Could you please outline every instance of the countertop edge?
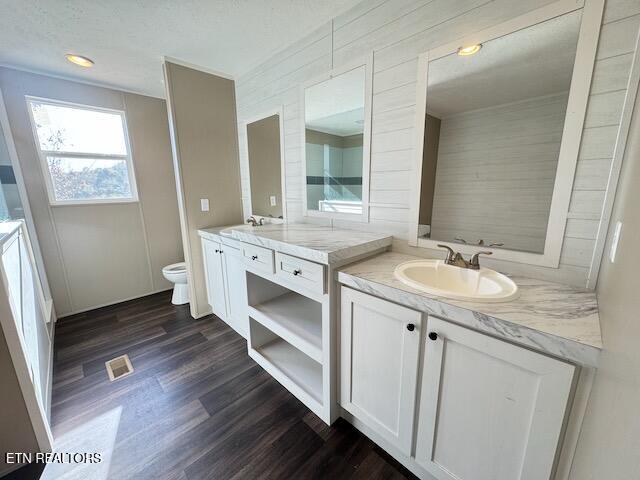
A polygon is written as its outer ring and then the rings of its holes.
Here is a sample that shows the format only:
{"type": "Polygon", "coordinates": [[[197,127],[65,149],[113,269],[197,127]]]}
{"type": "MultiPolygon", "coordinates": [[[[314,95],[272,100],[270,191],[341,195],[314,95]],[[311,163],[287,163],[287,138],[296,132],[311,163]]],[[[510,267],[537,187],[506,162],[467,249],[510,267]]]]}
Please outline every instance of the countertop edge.
{"type": "Polygon", "coordinates": [[[197,229],[198,235],[202,238],[223,237],[272,249],[287,254],[326,265],[330,265],[350,260],[359,256],[392,245],[393,237],[389,235],[374,239],[365,241],[361,243],[332,251],[324,251],[284,241],[261,236],[259,232],[252,232],[236,230],[231,226],[225,226],[223,227],[213,227],[197,229]],[[223,230],[230,230],[229,236],[219,233],[223,230]]]}
{"type": "Polygon", "coordinates": [[[300,257],[301,258],[325,264],[329,264],[329,253],[297,245],[279,240],[276,240],[260,236],[259,233],[251,232],[246,232],[231,230],[232,238],[237,240],[280,251],[282,253],[300,257]]]}
{"type": "Polygon", "coordinates": [[[548,333],[520,324],[474,311],[457,305],[450,304],[436,298],[430,298],[419,295],[352,274],[341,271],[338,274],[338,282],[346,286],[372,294],[463,326],[495,336],[584,366],[598,367],[601,349],[597,347],[548,333]]]}
{"type": "Polygon", "coordinates": [[[338,251],[332,252],[329,255],[329,263],[335,263],[357,257],[363,254],[375,251],[381,248],[387,247],[392,245],[393,239],[392,235],[385,237],[365,242],[358,245],[342,249],[338,251]]]}

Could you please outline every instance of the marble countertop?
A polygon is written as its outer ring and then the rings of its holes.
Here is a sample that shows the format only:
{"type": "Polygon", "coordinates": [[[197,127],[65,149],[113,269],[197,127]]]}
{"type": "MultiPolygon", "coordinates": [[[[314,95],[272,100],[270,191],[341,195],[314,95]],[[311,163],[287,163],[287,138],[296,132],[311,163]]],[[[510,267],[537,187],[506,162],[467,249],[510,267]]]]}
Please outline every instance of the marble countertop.
{"type": "Polygon", "coordinates": [[[345,285],[469,327],[584,365],[597,366],[602,343],[597,302],[595,292],[559,284],[517,276],[510,277],[519,285],[520,297],[512,301],[500,303],[482,303],[462,301],[433,296],[407,286],[395,278],[393,274],[395,267],[402,262],[421,259],[414,256],[392,252],[388,252],[346,267],[339,272],[338,280],[345,285]]]}
{"type": "Polygon", "coordinates": [[[391,245],[393,239],[389,235],[352,230],[338,229],[326,226],[298,223],[290,224],[268,224],[261,226],[253,227],[249,225],[243,225],[227,227],[217,227],[199,230],[199,234],[226,235],[241,241],[273,249],[288,254],[325,264],[337,264],[359,256],[368,253],[383,249],[391,245]]]}

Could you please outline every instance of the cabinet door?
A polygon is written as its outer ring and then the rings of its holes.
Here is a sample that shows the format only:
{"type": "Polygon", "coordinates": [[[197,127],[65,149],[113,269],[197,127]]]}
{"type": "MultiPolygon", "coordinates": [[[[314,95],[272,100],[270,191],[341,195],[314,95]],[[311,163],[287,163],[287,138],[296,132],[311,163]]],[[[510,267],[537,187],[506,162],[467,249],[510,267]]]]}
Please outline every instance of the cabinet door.
{"type": "Polygon", "coordinates": [[[248,330],[247,301],[245,268],[240,250],[227,245],[222,245],[223,251],[227,305],[227,323],[245,338],[247,338],[248,330]]]}
{"type": "Polygon", "coordinates": [[[410,454],[412,441],[420,341],[421,313],[342,286],[341,292],[340,361],[341,381],[340,402],[343,408],[349,412],[405,454],[410,454]]]}
{"type": "Polygon", "coordinates": [[[225,287],[223,269],[223,262],[220,244],[216,242],[206,239],[202,239],[203,254],[205,265],[205,271],[208,302],[211,306],[214,314],[223,319],[227,317],[225,294],[225,287]]]}
{"type": "Polygon", "coordinates": [[[550,478],[574,374],[574,366],[445,321],[429,317],[423,360],[423,373],[419,411],[416,451],[416,461],[441,480],[541,480],[550,478]]]}

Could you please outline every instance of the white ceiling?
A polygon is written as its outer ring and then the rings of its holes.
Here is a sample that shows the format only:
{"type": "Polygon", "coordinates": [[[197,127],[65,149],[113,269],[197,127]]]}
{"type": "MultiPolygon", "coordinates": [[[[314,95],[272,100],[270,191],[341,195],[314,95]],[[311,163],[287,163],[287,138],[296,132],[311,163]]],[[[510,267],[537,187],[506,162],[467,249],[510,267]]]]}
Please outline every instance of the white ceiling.
{"type": "Polygon", "coordinates": [[[428,112],[439,117],[489,107],[562,92],[569,90],[575,57],[581,17],[581,11],[576,11],[484,43],[478,54],[466,57],[452,54],[429,63],[427,95],[428,112]]]}
{"type": "Polygon", "coordinates": [[[50,74],[107,85],[160,97],[164,96],[161,66],[163,55],[236,77],[250,70],[279,50],[302,38],[322,24],[355,5],[362,0],[78,0],[0,0],[0,64],[50,74]],[[87,56],[97,63],[88,70],[68,63],[63,56],[69,52],[87,56]]]}
{"type": "Polygon", "coordinates": [[[365,67],[361,66],[311,86],[305,89],[305,123],[308,128],[333,135],[346,136],[354,135],[363,132],[364,120],[365,86],[365,67]]]}

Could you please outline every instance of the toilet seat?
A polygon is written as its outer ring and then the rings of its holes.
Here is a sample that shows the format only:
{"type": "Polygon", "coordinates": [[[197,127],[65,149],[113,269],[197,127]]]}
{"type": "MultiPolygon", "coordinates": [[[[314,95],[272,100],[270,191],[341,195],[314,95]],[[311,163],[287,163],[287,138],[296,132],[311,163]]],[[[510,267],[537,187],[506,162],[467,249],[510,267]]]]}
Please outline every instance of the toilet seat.
{"type": "Polygon", "coordinates": [[[171,264],[164,267],[162,268],[163,272],[170,273],[178,274],[179,273],[185,273],[186,271],[186,266],[185,262],[178,262],[180,263],[171,264]]]}

